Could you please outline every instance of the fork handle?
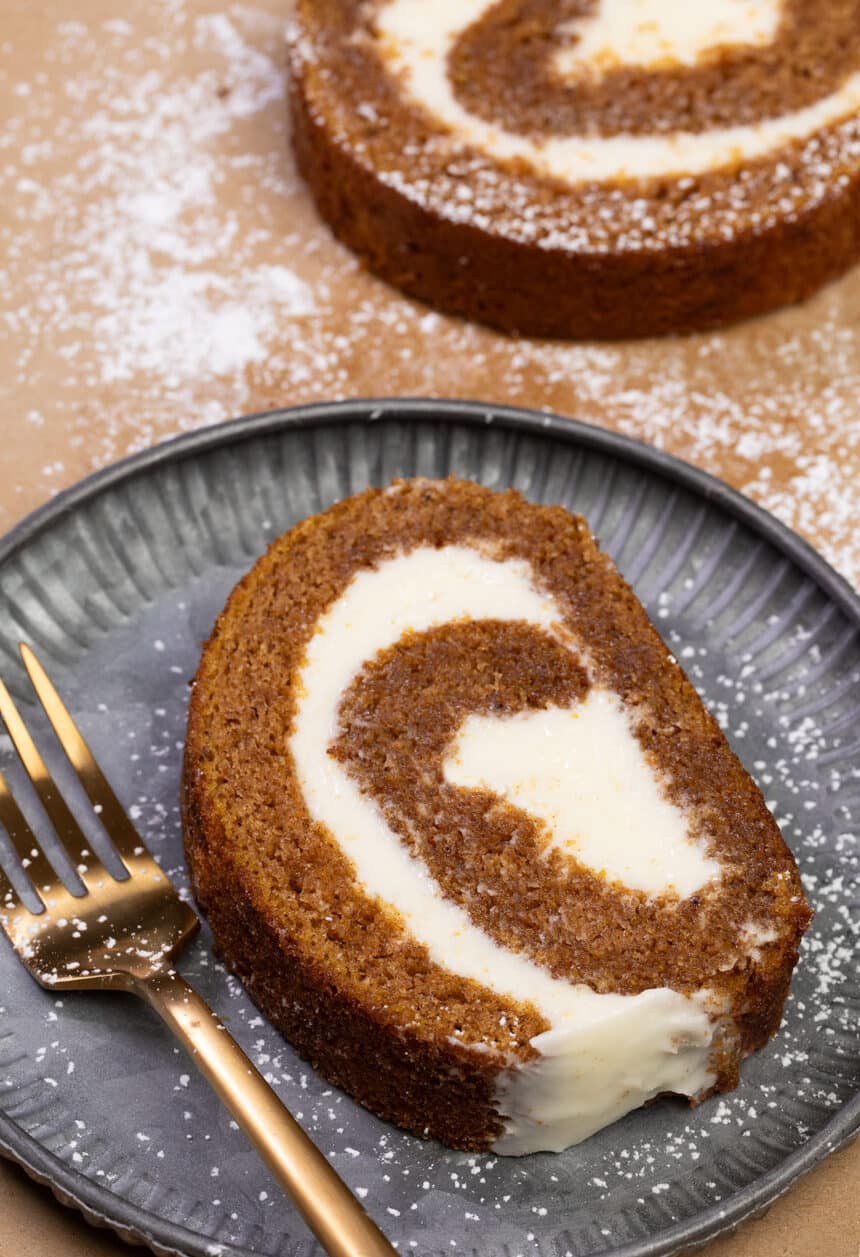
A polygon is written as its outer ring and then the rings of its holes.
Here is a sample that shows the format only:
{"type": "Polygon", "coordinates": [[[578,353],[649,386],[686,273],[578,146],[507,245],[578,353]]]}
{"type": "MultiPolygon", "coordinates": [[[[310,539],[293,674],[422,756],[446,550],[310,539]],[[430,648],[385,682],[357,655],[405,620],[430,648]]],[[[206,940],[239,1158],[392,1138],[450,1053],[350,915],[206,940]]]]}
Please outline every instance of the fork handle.
{"type": "Polygon", "coordinates": [[[195,1062],[260,1153],[330,1257],[395,1257],[395,1251],[333,1168],[301,1128],[203,999],[174,969],[135,979],[135,991],[146,999],[188,1049],[195,1062]]]}

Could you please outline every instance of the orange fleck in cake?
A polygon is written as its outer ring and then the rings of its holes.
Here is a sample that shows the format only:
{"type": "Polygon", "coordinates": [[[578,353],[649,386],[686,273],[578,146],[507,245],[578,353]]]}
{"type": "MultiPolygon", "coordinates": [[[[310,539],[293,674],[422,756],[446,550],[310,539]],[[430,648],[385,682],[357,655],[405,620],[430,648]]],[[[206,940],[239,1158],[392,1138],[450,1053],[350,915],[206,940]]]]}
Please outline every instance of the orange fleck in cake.
{"type": "Polygon", "coordinates": [[[296,157],[324,219],[381,277],[443,310],[526,335],[615,338],[710,328],[801,300],[860,257],[860,2],[851,0],[433,0],[298,0],[291,38],[291,103],[296,157]]]}
{"type": "Polygon", "coordinates": [[[665,1091],[695,1100],[737,1084],[740,1060],[775,1033],[809,913],[794,861],[755,787],[636,599],[578,517],[466,482],[414,480],[347,499],[282,536],[235,589],[205,648],[192,695],[183,779],[184,830],[193,885],[222,955],[269,1018],[323,1074],[382,1117],[457,1147],[514,1153],[563,1148],[665,1091]]]}

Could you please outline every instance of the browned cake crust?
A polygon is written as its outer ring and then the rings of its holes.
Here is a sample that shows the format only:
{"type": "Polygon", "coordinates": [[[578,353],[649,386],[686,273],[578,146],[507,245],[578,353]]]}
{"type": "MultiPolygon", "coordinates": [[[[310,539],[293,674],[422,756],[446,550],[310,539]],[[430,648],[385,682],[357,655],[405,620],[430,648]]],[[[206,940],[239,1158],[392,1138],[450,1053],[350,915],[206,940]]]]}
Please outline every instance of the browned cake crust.
{"type": "MultiPolygon", "coordinates": [[[[788,143],[766,158],[702,174],[566,186],[535,173],[522,161],[497,162],[452,139],[441,125],[404,95],[368,35],[373,29],[376,0],[298,0],[290,53],[290,100],[295,154],[322,215],[339,237],[385,280],[445,311],[530,336],[588,338],[638,337],[716,327],[804,299],[860,258],[860,119],[855,116],[823,129],[810,139],[788,143]]],[[[546,68],[564,22],[595,7],[582,1],[506,0],[460,38],[447,68],[460,102],[474,114],[523,135],[637,134],[749,124],[810,106],[860,68],[860,8],[855,0],[787,0],[777,42],[760,50],[729,50],[700,68],[640,71],[620,66],[600,79],[560,88],[546,68]]]]}
{"type": "Polygon", "coordinates": [[[225,962],[242,978],[259,1007],[315,1066],[374,1112],[407,1128],[469,1150],[487,1147],[503,1128],[492,1103],[504,1063],[535,1057],[529,1040],[549,1027],[541,1013],[441,968],[406,930],[397,912],[364,892],[339,844],[307,812],[288,745],[296,703],[296,678],[313,628],[357,572],[418,546],[477,545],[499,559],[527,559],[536,581],[562,608],[565,626],[588,650],[590,676],[560,642],[523,621],[456,622],[406,637],[368,661],[341,698],[338,733],[329,750],[377,804],[402,842],[424,861],[446,897],[459,904],[486,934],[555,974],[602,991],[634,994],[661,984],[687,994],[708,986],[732,1009],[713,1064],[720,1090],[736,1086],[740,1059],[775,1032],[809,912],[793,860],[759,793],[609,559],[598,550],[584,522],[559,508],[530,506],[515,492],[497,494],[468,483],[415,481],[349,499],[279,538],[234,591],[204,651],[191,702],[183,775],[183,823],[193,886],[225,962]],[[574,704],[594,683],[610,688],[637,713],[636,737],[708,851],[726,870],[718,884],[684,900],[629,890],[547,847],[540,825],[495,797],[449,787],[442,778],[442,753],[465,716],[574,704]],[[765,921],[776,936],[753,957],[742,945],[743,924],[765,921]]]}

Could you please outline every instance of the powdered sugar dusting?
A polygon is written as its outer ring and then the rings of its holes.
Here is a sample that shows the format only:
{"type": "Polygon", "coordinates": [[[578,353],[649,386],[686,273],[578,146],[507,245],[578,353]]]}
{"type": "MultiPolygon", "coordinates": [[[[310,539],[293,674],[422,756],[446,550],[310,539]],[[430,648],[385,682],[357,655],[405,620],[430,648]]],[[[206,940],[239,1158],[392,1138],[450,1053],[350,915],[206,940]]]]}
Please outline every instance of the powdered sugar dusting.
{"type": "Polygon", "coordinates": [[[416,394],[472,397],[551,408],[649,440],[725,477],[803,532],[852,580],[860,580],[860,537],[855,526],[855,486],[860,469],[857,380],[860,375],[860,274],[854,272],[802,307],[718,334],[616,347],[514,341],[428,312],[367,275],[318,221],[289,153],[285,102],[284,5],[277,0],[219,8],[203,0],[168,0],[156,9],[137,0],[117,15],[106,3],[90,3],[86,22],[35,13],[26,45],[8,33],[0,49],[0,97],[6,123],[0,142],[0,249],[4,262],[4,369],[0,382],[5,411],[39,432],[39,440],[0,450],[0,467],[12,489],[0,508],[5,523],[91,469],[171,434],[250,410],[353,395],[416,394]]]}

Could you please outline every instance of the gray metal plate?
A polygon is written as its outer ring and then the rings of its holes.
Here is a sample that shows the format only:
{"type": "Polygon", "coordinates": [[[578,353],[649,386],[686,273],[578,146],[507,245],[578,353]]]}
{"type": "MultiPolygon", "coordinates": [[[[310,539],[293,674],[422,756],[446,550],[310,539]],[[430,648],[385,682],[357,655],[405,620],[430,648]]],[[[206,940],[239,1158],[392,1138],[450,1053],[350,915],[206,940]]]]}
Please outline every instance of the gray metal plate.
{"type": "MultiPolygon", "coordinates": [[[[24,637],[37,648],[146,840],[176,883],[186,887],[177,796],[188,687],[203,641],[233,584],[275,535],[338,498],[396,476],[457,474],[581,512],[617,561],[762,788],[796,855],[817,916],[804,944],[784,1025],[775,1041],[745,1064],[740,1088],[693,1111],[671,1100],[637,1112],[565,1154],[513,1159],[458,1154],[391,1129],[318,1079],[258,1014],[237,982],[215,961],[206,929],[181,965],[401,1250],[425,1257],[456,1253],[494,1257],[670,1254],[713,1237],[767,1204],[860,1126],[857,821],[860,810],[860,600],[802,541],[722,484],[660,453],[614,434],[542,415],[459,403],[389,401],[316,407],[243,420],[173,441],[99,474],[37,512],[0,545],[0,668],[20,698],[30,701],[14,644],[24,637]]],[[[0,944],[0,1148],[87,1213],[160,1249],[192,1254],[310,1254],[315,1247],[280,1191],[193,1066],[144,1006],[116,995],[54,995],[36,987],[5,944],[0,944]]],[[[23,799],[30,798],[5,738],[0,761],[23,799]]]]}

